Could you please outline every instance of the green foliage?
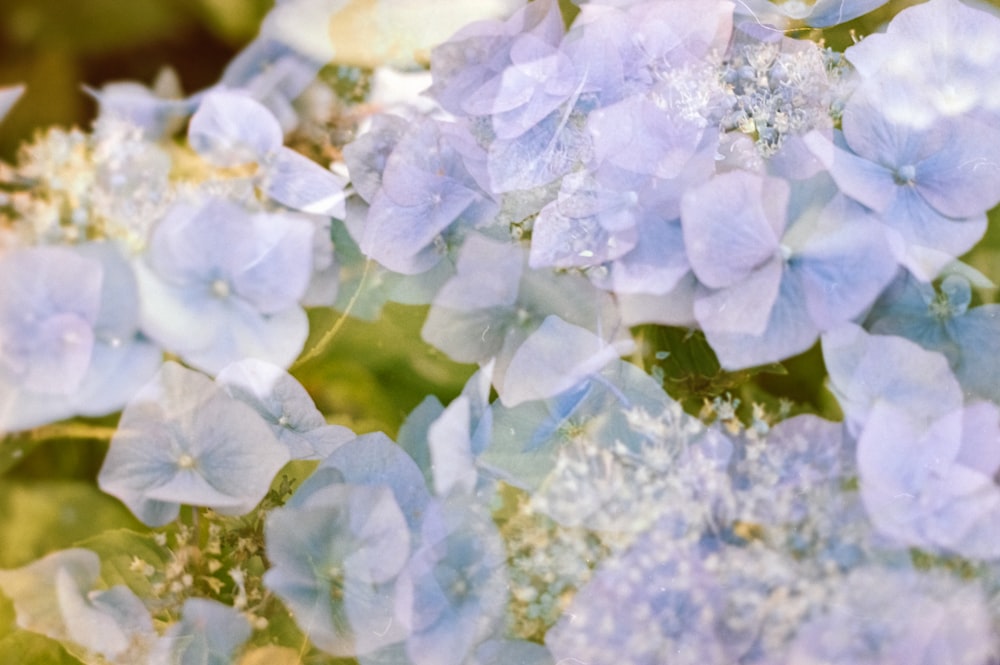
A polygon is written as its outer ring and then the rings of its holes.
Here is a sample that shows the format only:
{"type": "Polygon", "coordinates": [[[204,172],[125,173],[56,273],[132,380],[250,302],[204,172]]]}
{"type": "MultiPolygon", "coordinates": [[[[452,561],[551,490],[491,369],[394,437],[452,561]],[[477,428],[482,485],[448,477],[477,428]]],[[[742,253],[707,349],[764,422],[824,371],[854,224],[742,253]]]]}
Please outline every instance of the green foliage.
{"type": "Polygon", "coordinates": [[[37,634],[23,631],[16,631],[0,638],[0,665],[79,665],[80,661],[69,655],[58,642],[37,634]]]}
{"type": "Polygon", "coordinates": [[[80,53],[104,52],[138,46],[164,37],[176,32],[184,23],[184,13],[179,3],[161,0],[88,0],[84,2],[66,2],[62,0],[8,0],[5,9],[6,19],[3,23],[2,33],[9,42],[43,50],[58,50],[80,53]]]}
{"type": "MultiPolygon", "coordinates": [[[[379,430],[393,436],[407,414],[428,394],[437,395],[445,404],[459,394],[465,382],[474,370],[473,366],[455,363],[422,341],[420,334],[427,308],[390,304],[383,309],[381,320],[371,322],[349,317],[323,354],[293,372],[313,397],[320,411],[329,415],[332,422],[348,426],[360,433],[379,430]]],[[[314,310],[310,312],[311,336],[305,347],[309,350],[342,315],[331,310],[314,310]]]]}
{"type": "Polygon", "coordinates": [[[0,486],[0,542],[0,568],[12,568],[22,566],[50,552],[69,547],[78,542],[109,530],[123,527],[136,528],[140,526],[122,505],[90,484],[84,482],[55,480],[26,482],[6,480],[0,486]]]}

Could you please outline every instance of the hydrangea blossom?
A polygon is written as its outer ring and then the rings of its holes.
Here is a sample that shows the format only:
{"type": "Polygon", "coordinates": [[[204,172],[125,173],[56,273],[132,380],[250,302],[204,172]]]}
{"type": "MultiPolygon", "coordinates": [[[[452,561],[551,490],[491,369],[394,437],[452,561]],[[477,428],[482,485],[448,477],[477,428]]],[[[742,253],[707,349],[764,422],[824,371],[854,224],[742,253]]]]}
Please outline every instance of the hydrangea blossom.
{"type": "Polygon", "coordinates": [[[906,410],[914,423],[927,424],[961,407],[963,398],[961,389],[944,356],[924,349],[909,340],[895,336],[871,335],[854,324],[846,324],[825,334],[822,340],[823,356],[829,375],[831,387],[843,410],[849,431],[856,435],[877,403],[886,403],[906,410]]]}
{"type": "Polygon", "coordinates": [[[741,0],[737,4],[737,13],[747,15],[756,21],[762,23],[772,23],[779,27],[783,27],[791,23],[800,21],[811,27],[824,28],[844,23],[886,4],[889,0],[780,0],[776,2],[769,0],[741,0]]]}
{"type": "Polygon", "coordinates": [[[894,17],[884,32],[870,35],[845,50],[845,56],[863,77],[865,84],[879,99],[880,109],[892,124],[924,128],[943,118],[959,119],[973,117],[988,120],[995,117],[1000,108],[995,62],[1000,52],[1000,19],[982,7],[956,0],[934,0],[905,8],[894,17]]]}
{"type": "Polygon", "coordinates": [[[985,211],[1000,201],[1000,169],[994,156],[1000,144],[1000,134],[993,127],[970,118],[961,119],[941,118],[926,126],[920,127],[889,119],[880,109],[881,100],[866,90],[861,90],[851,98],[843,114],[843,140],[846,146],[838,146],[815,134],[806,136],[808,146],[830,172],[842,192],[877,212],[889,232],[895,254],[906,267],[925,280],[934,277],[943,266],[972,247],[985,231],[985,211]]]}
{"type": "Polygon", "coordinates": [[[856,316],[866,309],[895,274],[896,266],[888,251],[883,237],[864,210],[836,193],[822,176],[799,184],[737,171],[718,175],[706,184],[689,191],[682,200],[682,223],[688,255],[694,274],[707,289],[694,302],[694,313],[724,368],[736,369],[777,361],[810,348],[822,333],[856,316]]]}
{"type": "Polygon", "coordinates": [[[344,183],[342,178],[283,145],[282,127],[266,108],[250,97],[240,93],[220,90],[211,92],[203,98],[189,125],[188,139],[193,148],[213,164],[226,167],[255,163],[261,167],[263,187],[269,197],[290,208],[308,213],[343,218],[346,214],[343,191],[344,183]]]}
{"type": "Polygon", "coordinates": [[[456,274],[439,290],[422,330],[422,337],[457,361],[486,363],[494,358],[493,383],[507,403],[551,396],[573,385],[590,368],[586,364],[617,355],[616,345],[623,335],[614,307],[609,298],[589,285],[584,279],[568,275],[554,275],[545,270],[531,271],[524,265],[527,257],[519,247],[478,236],[469,236],[463,246],[456,267],[456,274]],[[537,377],[544,375],[550,384],[531,394],[517,394],[512,391],[531,391],[531,383],[514,384],[508,396],[505,376],[515,357],[533,336],[533,340],[518,362],[519,371],[529,370],[537,377]],[[528,356],[556,338],[557,328],[569,331],[573,327],[580,328],[572,333],[576,345],[571,353],[561,353],[548,359],[546,367],[531,362],[528,356]],[[571,377],[561,372],[572,368],[577,372],[571,377]],[[595,332],[597,336],[587,336],[587,330],[595,332]],[[561,368],[550,363],[565,363],[561,368]]]}
{"type": "Polygon", "coordinates": [[[460,126],[421,118],[410,126],[386,158],[380,189],[374,194],[358,244],[364,253],[391,270],[408,274],[423,272],[437,264],[447,243],[443,236],[456,231],[459,226],[475,226],[487,220],[496,210],[495,205],[482,189],[474,172],[481,167],[475,145],[468,136],[463,136],[460,126]]]}
{"type": "Polygon", "coordinates": [[[666,653],[678,664],[714,662],[732,662],[734,655],[714,631],[725,593],[712,578],[697,548],[674,541],[670,531],[653,528],[621,555],[603,563],[593,578],[577,595],[561,620],[546,636],[546,643],[556,660],[577,659],[587,662],[617,662],[632,665],[645,665],[656,662],[666,653]]]}
{"type": "Polygon", "coordinates": [[[1000,547],[991,536],[989,525],[1000,517],[1000,489],[994,479],[1000,467],[1000,413],[992,403],[980,402],[946,414],[923,428],[904,409],[888,404],[876,404],[859,437],[858,460],[862,496],[873,521],[880,530],[912,546],[955,552],[967,557],[992,559],[1000,557],[1000,547]]]}
{"type": "Polygon", "coordinates": [[[0,430],[8,431],[22,429],[65,417],[73,413],[73,398],[84,384],[94,354],[105,274],[101,263],[67,248],[54,247],[20,249],[0,255],[0,279],[5,285],[0,296],[0,420],[0,430]]]}
{"type": "Polygon", "coordinates": [[[171,625],[159,642],[149,661],[150,665],[231,665],[237,651],[251,636],[251,628],[245,617],[232,607],[216,601],[200,598],[190,598],[183,604],[181,620],[171,625]]]}
{"type": "Polygon", "coordinates": [[[75,548],[55,552],[24,567],[14,570],[0,570],[0,590],[13,601],[19,626],[71,645],[71,650],[90,662],[96,659],[115,665],[124,665],[144,660],[150,653],[158,638],[149,613],[142,601],[127,587],[119,585],[108,589],[97,589],[101,564],[98,555],[88,549],[75,548]]]}
{"type": "Polygon", "coordinates": [[[139,519],[152,527],[166,524],[178,516],[181,504],[209,507],[220,513],[240,515],[251,511],[265,495],[274,477],[289,458],[288,450],[278,442],[268,424],[249,406],[232,398],[204,375],[168,361],[125,408],[98,478],[102,490],[122,500],[139,519]]]}
{"type": "Polygon", "coordinates": [[[299,301],[305,293],[312,273],[313,228],[310,223],[289,215],[262,213],[252,214],[227,199],[209,198],[200,201],[177,201],[152,231],[146,254],[134,264],[140,285],[142,331],[194,366],[214,374],[228,364],[250,356],[288,367],[302,349],[308,332],[308,322],[299,301]]]}
{"type": "Polygon", "coordinates": [[[297,494],[288,506],[271,511],[266,524],[267,553],[273,565],[264,576],[264,584],[288,605],[300,626],[323,651],[336,656],[364,655],[402,639],[406,633],[393,615],[395,581],[410,553],[410,534],[403,514],[390,488],[385,485],[361,485],[333,482],[297,494]]]}
{"type": "Polygon", "coordinates": [[[325,420],[302,385],[280,367],[253,358],[249,358],[224,367],[216,377],[216,382],[232,397],[249,405],[269,424],[280,442],[288,447],[292,459],[324,459],[336,448],[354,437],[354,433],[346,427],[327,425],[325,420]]]}
{"type": "Polygon", "coordinates": [[[969,281],[960,275],[948,275],[937,288],[904,273],[899,276],[880,298],[868,316],[866,325],[871,332],[886,335],[897,335],[915,341],[924,348],[944,354],[967,396],[976,396],[1000,403],[1000,383],[997,379],[1000,359],[1000,306],[990,304],[969,308],[972,296],[969,281]]]}
{"type": "Polygon", "coordinates": [[[879,567],[866,567],[849,574],[838,587],[826,612],[820,612],[804,625],[792,645],[784,662],[805,664],[888,665],[895,663],[918,663],[922,665],[982,665],[996,656],[987,606],[983,590],[937,571],[919,573],[911,569],[892,570],[879,567]]]}
{"type": "Polygon", "coordinates": [[[489,517],[475,507],[454,501],[432,504],[425,515],[420,532],[420,546],[411,556],[399,578],[395,615],[409,630],[405,651],[413,665],[462,665],[480,642],[499,633],[507,600],[506,555],[499,534],[489,517]]]}
{"type": "Polygon", "coordinates": [[[147,139],[158,140],[170,137],[182,127],[184,120],[196,107],[195,100],[182,98],[179,80],[175,71],[168,67],[160,71],[151,88],[136,82],[128,81],[108,83],[99,90],[84,88],[98,101],[100,117],[112,116],[123,120],[140,129],[147,139]]]}

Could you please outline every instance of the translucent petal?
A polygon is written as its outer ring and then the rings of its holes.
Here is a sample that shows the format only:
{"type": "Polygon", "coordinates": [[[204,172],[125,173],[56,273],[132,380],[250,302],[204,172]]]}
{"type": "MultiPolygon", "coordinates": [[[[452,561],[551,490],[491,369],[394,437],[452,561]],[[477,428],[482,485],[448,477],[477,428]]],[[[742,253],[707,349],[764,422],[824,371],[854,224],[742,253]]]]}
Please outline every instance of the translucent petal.
{"type": "Polygon", "coordinates": [[[246,94],[217,88],[202,99],[198,109],[192,117],[188,129],[188,140],[191,145],[203,158],[220,167],[229,167],[264,161],[266,157],[280,148],[283,143],[283,132],[278,122],[267,108],[246,94]]]}

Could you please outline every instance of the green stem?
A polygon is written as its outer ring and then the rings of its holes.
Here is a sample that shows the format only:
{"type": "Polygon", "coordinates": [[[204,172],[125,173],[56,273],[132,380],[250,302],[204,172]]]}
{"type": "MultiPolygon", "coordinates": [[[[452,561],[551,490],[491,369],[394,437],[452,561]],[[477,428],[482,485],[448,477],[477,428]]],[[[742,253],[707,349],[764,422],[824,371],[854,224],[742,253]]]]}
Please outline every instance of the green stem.
{"type": "Polygon", "coordinates": [[[372,262],[369,258],[365,264],[364,269],[359,282],[357,288],[349,301],[342,314],[334,324],[309,351],[302,355],[290,368],[292,370],[296,369],[310,360],[322,353],[344,325],[353,308],[361,295],[372,262]]]}

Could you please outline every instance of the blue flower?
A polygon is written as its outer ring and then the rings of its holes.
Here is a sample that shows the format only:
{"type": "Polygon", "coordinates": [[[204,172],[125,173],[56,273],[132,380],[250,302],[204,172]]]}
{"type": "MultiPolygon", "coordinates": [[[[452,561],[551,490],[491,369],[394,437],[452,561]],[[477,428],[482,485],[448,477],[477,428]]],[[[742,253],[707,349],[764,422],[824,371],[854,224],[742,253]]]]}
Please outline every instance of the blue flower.
{"type": "Polygon", "coordinates": [[[825,611],[815,612],[800,629],[788,649],[786,662],[840,665],[894,665],[900,663],[919,663],[929,665],[979,665],[996,656],[990,614],[983,589],[940,571],[916,571],[908,568],[896,569],[878,566],[868,566],[854,571],[837,582],[825,611]]]}
{"type": "Polygon", "coordinates": [[[945,414],[928,424],[915,420],[903,407],[882,403],[873,408],[858,441],[858,463],[861,494],[871,519],[879,530],[907,545],[935,551],[951,552],[973,559],[995,559],[1000,556],[1000,546],[992,535],[990,525],[1000,519],[1000,488],[994,479],[1000,468],[1000,411],[991,402],[979,402],[945,414]]]}
{"type": "Polygon", "coordinates": [[[496,211],[496,206],[483,190],[474,174],[482,157],[481,151],[458,125],[425,118],[414,122],[396,144],[386,159],[380,187],[373,197],[359,242],[362,252],[391,270],[407,274],[423,273],[438,263],[443,256],[442,239],[462,227],[474,227],[490,219],[496,211]]]}
{"type": "Polygon", "coordinates": [[[793,183],[737,171],[718,175],[706,184],[688,191],[682,201],[682,224],[688,257],[695,275],[707,289],[695,298],[694,314],[723,367],[737,369],[778,361],[804,351],[814,344],[821,333],[851,319],[866,310],[893,276],[897,267],[888,250],[883,236],[864,209],[837,194],[826,177],[793,183]]]}
{"type": "Polygon", "coordinates": [[[189,598],[184,602],[180,621],[171,625],[159,642],[149,661],[150,665],[229,665],[234,662],[236,652],[251,636],[251,628],[246,618],[234,608],[216,601],[200,598],[189,598]]]}
{"type": "Polygon", "coordinates": [[[670,532],[653,527],[623,552],[603,562],[588,583],[579,590],[561,619],[546,635],[545,642],[557,662],[572,659],[596,663],[626,663],[630,665],[649,665],[662,662],[665,654],[669,654],[669,662],[681,665],[736,662],[736,656],[715,632],[726,594],[706,568],[705,558],[698,548],[675,540],[670,532]]]}
{"type": "Polygon", "coordinates": [[[493,383],[504,400],[521,400],[553,395],[575,383],[591,367],[588,363],[611,358],[624,333],[613,304],[607,295],[592,287],[584,278],[570,275],[556,275],[547,270],[529,271],[524,265],[526,256],[519,247],[474,235],[466,239],[456,264],[456,275],[439,290],[422,330],[423,338],[459,362],[477,362],[484,364],[494,358],[493,383]],[[533,368],[530,358],[553,340],[553,332],[561,328],[573,331],[568,351],[546,359],[545,364],[533,368]],[[522,354],[516,370],[528,372],[507,389],[505,375],[518,352],[538,330],[542,331],[522,354]],[[528,375],[544,375],[546,383],[533,392],[528,375]],[[577,373],[571,376],[562,372],[575,366],[577,373]],[[559,317],[560,321],[552,320],[541,330],[549,316],[559,317]]]}
{"type": "Polygon", "coordinates": [[[168,362],[125,408],[98,478],[101,489],[123,501],[141,521],[151,526],[161,526],[176,518],[181,504],[209,507],[223,514],[245,514],[254,508],[266,494],[274,477],[289,458],[287,449],[278,442],[268,424],[247,405],[232,398],[204,375],[168,362]]]}
{"type": "Polygon", "coordinates": [[[883,32],[869,35],[845,50],[845,55],[861,76],[863,86],[877,95],[880,109],[892,123],[925,128],[942,118],[960,119],[971,117],[994,124],[1000,109],[999,79],[995,63],[1000,55],[1000,21],[994,13],[958,0],[933,0],[900,10],[883,32]]]}
{"type": "MultiPolygon", "coordinates": [[[[138,333],[138,296],[133,271],[114,242],[82,244],[71,249],[56,248],[29,250],[22,258],[34,257],[34,273],[21,268],[10,277],[8,298],[13,297],[18,283],[26,280],[36,282],[35,286],[26,286],[17,300],[8,300],[7,305],[19,311],[2,337],[6,337],[5,370],[0,369],[0,430],[21,430],[77,414],[95,416],[118,411],[160,366],[160,349],[138,333]],[[93,318],[89,330],[62,330],[62,343],[53,348],[36,326],[48,327],[45,321],[55,314],[43,310],[59,306],[60,301],[84,316],[78,323],[93,318]],[[35,379],[26,381],[61,359],[70,363],[57,372],[61,380],[47,387],[35,379]],[[99,284],[97,307],[93,309],[92,292],[88,293],[96,278],[99,284]],[[64,264],[55,272],[45,264],[54,259],[64,264]],[[75,297],[67,298],[58,294],[61,289],[75,290],[75,297]],[[48,348],[43,357],[26,359],[40,348],[48,348]],[[29,302],[18,299],[33,293],[36,300],[29,302]]],[[[17,265],[19,252],[8,256],[8,266],[17,265]]],[[[67,321],[65,312],[59,318],[67,321]]]]}
{"type": "Polygon", "coordinates": [[[902,336],[916,342],[926,349],[944,354],[967,396],[976,396],[1000,403],[1000,382],[996,378],[1000,372],[1000,305],[984,305],[970,309],[971,289],[968,280],[958,275],[947,276],[936,290],[932,285],[917,280],[907,273],[902,273],[875,305],[867,319],[866,325],[872,333],[902,336]]]}
{"type": "MultiPolygon", "coordinates": [[[[264,575],[264,585],[283,600],[293,613],[299,626],[321,650],[336,656],[358,656],[370,653],[405,638],[407,630],[394,616],[395,580],[410,555],[410,533],[404,516],[389,486],[349,484],[332,479],[321,488],[300,489],[289,504],[270,513],[266,523],[267,555],[273,566],[264,575]]],[[[312,478],[326,478],[321,474],[312,478]]]]}
{"type": "Polygon", "coordinates": [[[355,438],[334,450],[301,485],[288,505],[304,505],[314,493],[323,493],[329,486],[343,483],[390,488],[412,531],[417,529],[431,496],[424,481],[423,473],[408,453],[382,433],[370,433],[355,438]]]}
{"type": "Polygon", "coordinates": [[[143,331],[193,366],[214,374],[230,363],[252,356],[287,368],[302,349],[308,332],[308,321],[299,301],[304,296],[312,274],[313,225],[299,218],[280,214],[250,213],[226,199],[212,198],[194,203],[179,200],[152,231],[146,253],[135,265],[140,287],[143,331]]]}
{"type": "Polygon", "coordinates": [[[343,219],[345,213],[344,179],[296,152],[283,146],[282,128],[269,110],[248,95],[224,90],[214,90],[203,98],[188,127],[188,139],[192,147],[204,158],[217,166],[229,167],[256,163],[262,169],[258,175],[268,196],[281,204],[298,211],[343,219]]]}
{"type": "Polygon", "coordinates": [[[116,665],[144,662],[158,639],[151,616],[142,601],[127,587],[119,585],[105,590],[97,589],[101,567],[99,556],[90,550],[75,548],[55,552],[22,568],[14,570],[0,570],[0,590],[13,601],[19,627],[41,634],[64,643],[70,651],[88,662],[107,662],[116,665]]]}
{"type": "Polygon", "coordinates": [[[270,426],[280,442],[288,447],[292,459],[324,459],[335,449],[356,435],[347,428],[328,424],[303,386],[289,374],[279,367],[262,361],[250,358],[227,366],[217,375],[216,382],[232,397],[251,406],[270,426]]]}
{"type": "Polygon", "coordinates": [[[924,349],[906,338],[894,336],[871,335],[855,324],[846,324],[824,334],[822,340],[823,355],[832,390],[839,402],[849,431],[856,435],[867,420],[873,407],[881,402],[907,410],[914,423],[925,425],[948,413],[958,410],[964,401],[962,391],[944,355],[924,349]]]}
{"type": "Polygon", "coordinates": [[[835,26],[872,11],[885,4],[889,0],[813,0],[812,2],[799,0],[773,2],[769,0],[742,0],[736,4],[736,13],[750,16],[754,21],[772,23],[782,27],[790,21],[801,21],[812,27],[823,28],[835,26]]]}
{"type": "Polygon", "coordinates": [[[414,665],[462,665],[479,643],[501,633],[507,598],[506,554],[501,538],[489,515],[471,505],[457,500],[443,503],[434,503],[425,514],[420,533],[420,547],[413,554],[398,579],[396,616],[409,630],[405,651],[414,665]]]}
{"type": "MultiPolygon", "coordinates": [[[[830,173],[843,193],[875,211],[887,230],[893,250],[900,262],[922,279],[932,279],[943,266],[972,247],[982,236],[986,228],[985,212],[1000,200],[1000,171],[993,156],[1000,147],[1000,132],[990,125],[974,118],[939,118],[923,127],[890,119],[884,114],[881,88],[859,90],[852,96],[843,114],[843,145],[835,144],[815,133],[805,136],[805,142],[830,173]]],[[[906,91],[887,85],[897,95],[905,95],[906,91]]]]}
{"type": "Polygon", "coordinates": [[[123,119],[132,125],[141,129],[143,137],[153,142],[168,139],[183,126],[184,121],[197,105],[193,99],[181,99],[180,85],[175,71],[165,67],[159,73],[151,89],[140,83],[130,81],[107,83],[99,90],[84,88],[98,103],[101,118],[111,117],[123,119]]]}

